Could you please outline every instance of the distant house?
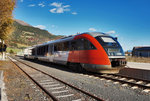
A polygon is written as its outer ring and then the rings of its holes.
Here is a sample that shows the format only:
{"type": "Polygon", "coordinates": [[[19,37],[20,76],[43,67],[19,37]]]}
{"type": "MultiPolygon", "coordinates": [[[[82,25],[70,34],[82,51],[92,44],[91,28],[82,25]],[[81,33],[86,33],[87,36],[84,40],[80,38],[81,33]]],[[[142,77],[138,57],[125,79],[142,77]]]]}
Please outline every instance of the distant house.
{"type": "Polygon", "coordinates": [[[127,50],[125,53],[126,56],[132,56],[132,50],[127,50]]]}
{"type": "Polygon", "coordinates": [[[150,57],[150,46],[142,46],[140,47],[134,47],[132,51],[132,56],[143,57],[150,57]]]}

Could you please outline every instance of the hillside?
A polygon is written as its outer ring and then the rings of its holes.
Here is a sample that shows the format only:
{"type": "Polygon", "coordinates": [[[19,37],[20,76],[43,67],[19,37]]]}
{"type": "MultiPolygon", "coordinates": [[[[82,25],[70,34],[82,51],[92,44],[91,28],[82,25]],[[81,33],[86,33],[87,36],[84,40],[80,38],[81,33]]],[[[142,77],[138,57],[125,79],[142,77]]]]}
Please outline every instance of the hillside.
{"type": "Polygon", "coordinates": [[[45,42],[48,41],[55,39],[61,38],[63,36],[57,36],[50,33],[48,31],[37,28],[34,27],[20,20],[16,20],[15,22],[14,20],[14,24],[15,30],[11,35],[9,38],[9,39],[7,43],[8,47],[15,48],[23,49],[23,48],[34,45],[40,44],[45,42]]]}
{"type": "Polygon", "coordinates": [[[31,25],[25,22],[18,19],[15,19],[16,22],[24,26],[31,26],[31,25]]]}

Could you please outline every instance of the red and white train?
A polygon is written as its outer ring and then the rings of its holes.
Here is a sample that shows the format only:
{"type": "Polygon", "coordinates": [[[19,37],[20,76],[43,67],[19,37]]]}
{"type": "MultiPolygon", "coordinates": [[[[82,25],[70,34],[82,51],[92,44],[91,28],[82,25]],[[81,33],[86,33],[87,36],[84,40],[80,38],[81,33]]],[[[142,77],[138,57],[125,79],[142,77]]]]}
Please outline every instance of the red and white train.
{"type": "Polygon", "coordinates": [[[117,39],[107,34],[98,32],[87,32],[85,33],[84,33],[59,39],[57,40],[51,41],[32,47],[25,49],[25,51],[24,58],[31,59],[37,59],[43,61],[51,62],[60,64],[67,65],[71,68],[73,68],[79,71],[81,71],[84,69],[88,71],[96,72],[101,73],[118,73],[120,69],[124,67],[126,65],[126,61],[124,53],[122,48],[117,39]]]}

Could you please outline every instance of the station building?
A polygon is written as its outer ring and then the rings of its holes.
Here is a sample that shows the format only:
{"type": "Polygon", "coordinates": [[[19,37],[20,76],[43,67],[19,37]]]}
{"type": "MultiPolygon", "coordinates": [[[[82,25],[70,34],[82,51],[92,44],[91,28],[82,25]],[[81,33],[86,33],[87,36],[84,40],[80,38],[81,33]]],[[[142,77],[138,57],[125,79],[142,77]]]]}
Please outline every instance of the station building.
{"type": "Polygon", "coordinates": [[[134,47],[132,51],[132,56],[143,57],[150,57],[150,46],[141,46],[139,47],[134,47]]]}

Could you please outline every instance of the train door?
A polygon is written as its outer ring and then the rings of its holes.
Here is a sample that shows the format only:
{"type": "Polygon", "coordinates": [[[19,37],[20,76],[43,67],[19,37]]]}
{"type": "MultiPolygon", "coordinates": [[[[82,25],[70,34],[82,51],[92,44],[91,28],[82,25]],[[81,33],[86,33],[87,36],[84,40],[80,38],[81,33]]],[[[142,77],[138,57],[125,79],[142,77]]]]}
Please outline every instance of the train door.
{"type": "Polygon", "coordinates": [[[62,43],[55,43],[54,46],[54,58],[53,62],[58,63],[60,63],[61,65],[62,59],[62,51],[63,47],[62,43]]]}
{"type": "Polygon", "coordinates": [[[63,64],[67,64],[68,57],[69,53],[69,41],[66,41],[62,43],[62,50],[60,56],[61,54],[61,63],[63,64]]]}
{"type": "Polygon", "coordinates": [[[37,59],[37,47],[35,47],[35,59],[37,59]]]}
{"type": "Polygon", "coordinates": [[[54,44],[49,44],[49,61],[52,62],[53,62],[54,56],[54,44]]]}
{"type": "Polygon", "coordinates": [[[69,42],[65,41],[67,42],[62,42],[54,44],[54,55],[55,53],[54,58],[54,62],[61,64],[66,64],[68,59],[69,49],[69,42]]]}

